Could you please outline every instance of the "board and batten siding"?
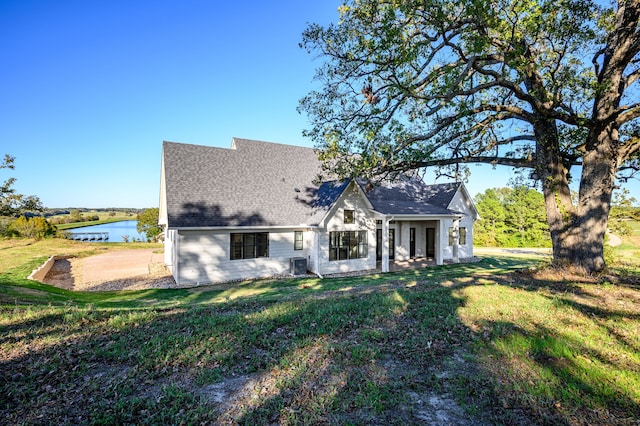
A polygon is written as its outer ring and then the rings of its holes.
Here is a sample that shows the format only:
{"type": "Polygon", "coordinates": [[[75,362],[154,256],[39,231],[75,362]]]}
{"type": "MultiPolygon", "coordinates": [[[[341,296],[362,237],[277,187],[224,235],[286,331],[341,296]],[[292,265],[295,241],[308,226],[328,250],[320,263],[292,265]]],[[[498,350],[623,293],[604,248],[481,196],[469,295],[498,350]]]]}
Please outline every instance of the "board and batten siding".
{"type": "Polygon", "coordinates": [[[312,257],[309,251],[313,237],[313,231],[292,228],[291,230],[279,230],[275,231],[261,230],[242,230],[226,231],[198,230],[191,231],[183,230],[179,231],[177,244],[179,252],[179,260],[174,277],[179,284],[204,284],[246,279],[268,277],[290,273],[290,260],[294,257],[305,257],[308,263],[312,257]],[[269,232],[269,257],[231,260],[230,255],[230,233],[269,232]],[[303,250],[294,250],[294,232],[297,230],[303,231],[303,250]]]}
{"type": "MultiPolygon", "coordinates": [[[[459,228],[466,228],[467,235],[466,236],[466,244],[459,244],[458,255],[461,259],[473,257],[473,219],[468,216],[463,216],[459,223],[459,228]]],[[[453,226],[453,220],[449,219],[443,221],[443,227],[441,231],[441,242],[443,249],[443,256],[445,260],[449,260],[453,258],[453,247],[449,245],[449,228],[453,226]]]]}
{"type": "Polygon", "coordinates": [[[318,240],[318,254],[319,272],[324,275],[376,269],[376,222],[375,218],[368,208],[367,203],[363,198],[360,191],[352,184],[336,203],[329,215],[325,227],[319,231],[318,240]],[[367,231],[368,256],[366,258],[343,260],[329,260],[329,242],[330,232],[336,231],[367,231]],[[354,210],[354,224],[344,224],[344,210],[354,210]]]}
{"type": "MultiPolygon", "coordinates": [[[[476,213],[472,201],[469,197],[467,192],[459,189],[454,196],[449,205],[449,209],[465,214],[461,219],[459,225],[460,228],[466,228],[467,235],[466,238],[466,245],[459,244],[459,258],[473,258],[473,226],[476,213]]],[[[453,221],[448,221],[444,230],[444,236],[445,258],[453,258],[453,248],[448,245],[448,227],[453,226],[453,221]]]]}

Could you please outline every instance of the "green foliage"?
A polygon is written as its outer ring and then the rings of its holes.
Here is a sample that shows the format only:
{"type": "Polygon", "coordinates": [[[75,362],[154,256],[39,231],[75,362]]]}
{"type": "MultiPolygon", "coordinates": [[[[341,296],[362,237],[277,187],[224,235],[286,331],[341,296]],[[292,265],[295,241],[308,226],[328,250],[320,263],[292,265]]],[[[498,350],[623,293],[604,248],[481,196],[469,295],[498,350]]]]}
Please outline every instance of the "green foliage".
{"type": "MultiPolygon", "coordinates": [[[[638,64],[640,60],[640,1],[624,0],[610,3],[593,0],[348,0],[340,9],[339,22],[326,26],[311,24],[303,34],[302,47],[323,60],[315,75],[320,87],[300,100],[299,110],[307,114],[312,125],[304,132],[324,155],[325,168],[339,177],[361,177],[377,180],[394,177],[399,173],[430,168],[457,181],[465,179],[470,162],[515,167],[541,185],[549,200],[545,204],[558,262],[579,262],[592,273],[603,269],[602,250],[608,207],[592,200],[610,200],[616,174],[624,180],[640,170],[640,114],[638,64]],[[579,201],[574,206],[569,203],[571,168],[581,166],[579,201]],[[551,202],[552,193],[559,195],[555,204],[551,202]]],[[[529,218],[515,214],[512,219],[520,230],[520,239],[539,240],[542,230],[534,229],[531,238],[523,234],[529,218]]]]}
{"type": "Polygon", "coordinates": [[[521,247],[550,247],[551,243],[546,220],[544,201],[541,193],[533,189],[523,186],[518,186],[514,188],[487,189],[483,194],[478,194],[475,199],[476,207],[482,218],[474,224],[474,242],[479,246],[521,247]]]}
{"type": "Polygon", "coordinates": [[[636,217],[640,210],[634,206],[639,202],[634,197],[630,196],[629,190],[625,188],[621,188],[615,192],[614,190],[611,206],[610,217],[613,219],[640,219],[640,217],[636,217]]]}
{"type": "Polygon", "coordinates": [[[464,175],[465,163],[472,162],[512,165],[533,169],[538,166],[531,154],[537,150],[535,128],[541,116],[567,122],[559,125],[564,134],[581,134],[581,140],[563,139],[568,142],[561,152],[570,163],[571,156],[579,156],[578,147],[583,145],[585,133],[577,131],[585,121],[582,117],[589,113],[596,83],[591,59],[584,56],[584,50],[594,51],[606,34],[595,22],[605,11],[591,1],[575,0],[517,0],[478,2],[473,0],[351,0],[341,7],[338,23],[324,27],[312,23],[303,34],[302,47],[312,54],[319,54],[323,60],[315,75],[323,86],[301,100],[299,109],[310,116],[312,127],[304,132],[314,140],[337,175],[371,176],[427,166],[441,166],[446,174],[464,175]]]}
{"type": "MultiPolygon", "coordinates": [[[[14,216],[21,213],[37,211],[42,211],[43,207],[38,197],[32,196],[25,196],[21,194],[17,194],[13,186],[15,182],[16,178],[10,178],[0,185],[0,216],[14,216]]],[[[2,163],[0,163],[0,169],[14,169],[14,164],[15,158],[5,153],[5,157],[2,163]]]]}
{"type": "Polygon", "coordinates": [[[20,216],[19,218],[10,223],[9,227],[21,237],[34,238],[42,238],[48,236],[52,236],[56,234],[56,228],[45,219],[41,217],[30,217],[20,216]]]}
{"type": "Polygon", "coordinates": [[[137,231],[140,233],[144,233],[149,241],[153,241],[162,231],[161,227],[158,225],[159,217],[159,208],[148,208],[143,211],[139,216],[137,224],[137,231]]]}
{"type": "Polygon", "coordinates": [[[636,220],[640,219],[640,208],[634,207],[634,205],[638,202],[635,198],[630,196],[629,190],[625,188],[621,188],[620,190],[614,192],[610,214],[609,229],[615,234],[621,236],[628,236],[632,234],[632,229],[629,223],[630,220],[636,220]]]}

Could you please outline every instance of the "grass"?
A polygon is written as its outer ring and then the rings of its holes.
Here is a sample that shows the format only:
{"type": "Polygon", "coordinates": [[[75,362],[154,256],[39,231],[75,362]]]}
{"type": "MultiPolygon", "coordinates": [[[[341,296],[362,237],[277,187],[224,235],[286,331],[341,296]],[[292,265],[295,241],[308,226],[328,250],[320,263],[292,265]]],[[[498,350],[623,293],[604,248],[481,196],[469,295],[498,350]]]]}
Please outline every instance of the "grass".
{"type": "Polygon", "coordinates": [[[202,424],[577,424],[632,424],[640,415],[640,282],[633,272],[594,279],[578,278],[539,266],[546,258],[529,253],[491,252],[476,263],[351,278],[262,280],[184,290],[156,290],[100,293],[73,293],[24,279],[28,272],[55,250],[84,255],[103,249],[100,244],[57,241],[0,242],[0,285],[0,414],[8,424],[202,424]]]}
{"type": "MultiPolygon", "coordinates": [[[[631,235],[624,237],[621,246],[617,247],[615,253],[619,258],[619,262],[623,264],[635,264],[638,258],[640,260],[640,221],[628,221],[631,228],[631,235]]],[[[640,272],[640,270],[636,268],[635,272],[640,272]]]]}

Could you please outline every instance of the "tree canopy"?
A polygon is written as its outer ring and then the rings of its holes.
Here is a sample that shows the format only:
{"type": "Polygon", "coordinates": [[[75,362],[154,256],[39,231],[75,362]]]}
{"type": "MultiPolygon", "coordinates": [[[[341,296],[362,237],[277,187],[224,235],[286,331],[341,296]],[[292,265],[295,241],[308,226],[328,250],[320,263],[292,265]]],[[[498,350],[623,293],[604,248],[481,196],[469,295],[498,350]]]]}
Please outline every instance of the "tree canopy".
{"type": "Polygon", "coordinates": [[[615,180],[632,178],[640,169],[640,109],[638,83],[640,76],[640,1],[622,0],[610,8],[590,0],[351,0],[339,9],[339,21],[326,27],[311,23],[303,34],[302,46],[324,60],[315,74],[322,86],[302,99],[299,109],[308,115],[312,126],[304,133],[313,139],[327,167],[340,177],[359,176],[376,180],[435,166],[440,174],[460,180],[468,175],[468,163],[486,163],[520,168],[543,188],[547,219],[556,261],[578,263],[591,272],[604,268],[603,243],[615,180]],[[579,175],[579,197],[574,204],[568,184],[579,175]]]}
{"type": "MultiPolygon", "coordinates": [[[[34,196],[26,196],[17,193],[13,187],[16,179],[12,177],[0,185],[0,216],[14,216],[27,211],[42,211],[43,207],[38,197],[34,196]]],[[[5,154],[4,160],[0,164],[0,169],[13,169],[15,168],[14,164],[15,158],[7,154],[5,154]]]]}
{"type": "Polygon", "coordinates": [[[149,241],[153,240],[159,236],[162,230],[158,223],[159,219],[159,208],[147,208],[139,215],[138,220],[136,227],[138,232],[144,233],[149,241]]]}

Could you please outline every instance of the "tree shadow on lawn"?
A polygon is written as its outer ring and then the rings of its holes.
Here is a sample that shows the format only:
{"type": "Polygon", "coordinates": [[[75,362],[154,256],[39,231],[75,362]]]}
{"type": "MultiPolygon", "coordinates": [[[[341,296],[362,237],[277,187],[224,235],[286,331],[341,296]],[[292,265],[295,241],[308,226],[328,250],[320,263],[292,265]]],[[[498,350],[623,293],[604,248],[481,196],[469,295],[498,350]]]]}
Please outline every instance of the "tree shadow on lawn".
{"type": "Polygon", "coordinates": [[[553,424],[559,420],[567,424],[634,424],[640,415],[640,292],[633,278],[628,282],[620,282],[616,285],[602,284],[594,279],[575,277],[571,280],[562,277],[545,276],[543,280],[538,273],[518,272],[504,277],[499,290],[490,294],[496,306],[488,308],[488,292],[480,286],[464,290],[469,305],[485,306],[485,313],[471,307],[461,309],[461,317],[481,338],[479,349],[482,368],[503,390],[501,398],[505,407],[529,407],[541,423],[553,424]]]}
{"type": "MultiPolygon", "coordinates": [[[[531,318],[482,316],[482,309],[500,309],[492,303],[478,305],[478,311],[467,312],[480,293],[493,289],[504,289],[502,298],[515,292],[534,293],[537,304],[544,299],[560,310],[565,306],[553,295],[514,286],[513,276],[497,276],[505,281],[490,286],[484,268],[471,268],[451,273],[455,268],[446,267],[372,277],[344,279],[310,294],[287,292],[283,301],[271,296],[210,305],[159,309],[89,309],[44,307],[40,319],[19,322],[20,312],[15,311],[12,325],[2,331],[11,336],[3,344],[0,372],[5,379],[0,386],[4,402],[0,403],[0,414],[11,423],[153,423],[278,424],[304,423],[355,424],[571,424],[582,419],[599,419],[577,411],[585,408],[596,413],[615,399],[614,414],[629,412],[633,399],[622,390],[615,398],[609,398],[582,377],[581,363],[566,368],[562,357],[540,345],[545,336],[553,336],[553,347],[568,344],[585,352],[592,349],[543,323],[529,324],[531,318]],[[526,387],[530,380],[559,389],[568,382],[579,389],[578,396],[589,398],[590,404],[556,405],[538,397],[534,388],[515,398],[511,391],[526,387]],[[522,338],[530,348],[540,346],[515,358],[500,347],[503,341],[522,338]],[[526,364],[540,378],[518,374],[518,365],[526,364]]],[[[209,296],[202,292],[196,296],[202,304],[209,296]]],[[[507,296],[502,305],[508,307],[511,299],[507,296]]],[[[610,358],[603,354],[597,363],[610,358]]]]}

